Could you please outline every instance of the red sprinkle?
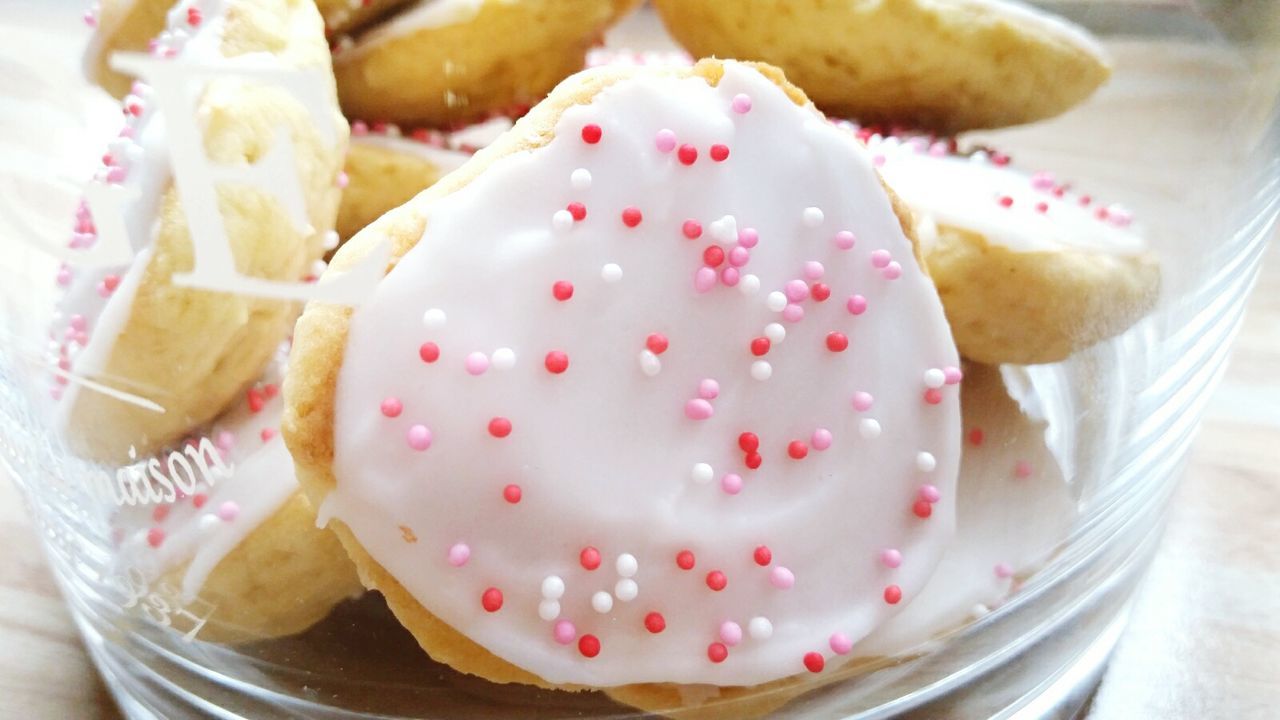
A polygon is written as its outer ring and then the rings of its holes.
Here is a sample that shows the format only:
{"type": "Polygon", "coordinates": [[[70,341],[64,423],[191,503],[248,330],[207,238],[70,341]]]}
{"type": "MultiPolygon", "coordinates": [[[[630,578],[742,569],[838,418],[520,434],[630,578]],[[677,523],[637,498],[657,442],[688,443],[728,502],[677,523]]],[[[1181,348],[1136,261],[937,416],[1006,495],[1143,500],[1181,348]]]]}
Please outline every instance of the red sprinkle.
{"type": "Polygon", "coordinates": [[[512,423],[507,418],[501,417],[494,417],[488,424],[488,431],[494,438],[505,438],[512,432],[512,423]]]}
{"type": "Polygon", "coordinates": [[[158,505],[153,509],[152,516],[153,520],[158,523],[164,521],[170,513],[171,506],[167,505],[158,505]]]}
{"type": "Polygon", "coordinates": [[[696,147],[689,144],[683,144],[678,148],[677,153],[678,158],[681,163],[687,166],[694,164],[696,162],[698,154],[696,147]]]}
{"type": "Polygon", "coordinates": [[[496,612],[502,608],[504,599],[502,593],[498,588],[490,587],[482,593],[481,604],[486,611],[491,613],[496,612]]]}
{"type": "Polygon", "coordinates": [[[681,550],[676,557],[676,563],[679,568],[683,570],[691,570],[695,565],[695,556],[690,550],[681,550]]]}
{"type": "Polygon", "coordinates": [[[544,364],[547,370],[553,374],[561,374],[569,367],[569,359],[566,353],[559,351],[549,351],[545,357],[544,364]]]}
{"type": "Polygon", "coordinates": [[[985,437],[984,432],[981,428],[974,428],[969,433],[968,438],[970,443],[975,446],[978,446],[982,445],[985,437]]]}
{"type": "Polygon", "coordinates": [[[513,484],[507,484],[503,490],[503,496],[506,501],[511,504],[516,504],[520,502],[522,498],[522,490],[519,485],[513,484]]]}
{"type": "Polygon", "coordinates": [[[595,548],[589,545],[580,552],[580,563],[585,570],[593,571],[600,567],[601,561],[601,553],[595,548]]]}
{"type": "Polygon", "coordinates": [[[192,7],[187,9],[187,23],[193,27],[198,27],[202,21],[202,15],[200,9],[195,7],[192,7]]]}
{"type": "Polygon", "coordinates": [[[642,220],[642,213],[637,207],[626,207],[621,214],[622,221],[628,228],[633,228],[639,225],[642,220]]]}
{"type": "Polygon", "coordinates": [[[753,453],[759,448],[759,438],[755,433],[749,432],[742,432],[738,438],[738,445],[744,452],[753,453]]]}
{"type": "Polygon", "coordinates": [[[260,432],[260,438],[263,443],[268,442],[274,438],[276,434],[275,430],[271,428],[263,428],[260,432]]]}
{"type": "Polygon", "coordinates": [[[717,162],[722,162],[729,157],[729,150],[728,146],[721,144],[716,144],[711,146],[710,151],[710,157],[717,162]]]}
{"type": "Polygon", "coordinates": [[[884,599],[887,604],[897,604],[902,598],[902,589],[897,585],[888,585],[884,591],[884,599]]]}
{"type": "Polygon", "coordinates": [[[669,342],[665,335],[658,333],[652,333],[646,337],[646,347],[657,356],[663,353],[669,348],[669,342]]]}
{"type": "Polygon", "coordinates": [[[645,616],[644,621],[645,628],[652,634],[657,634],[662,632],[666,627],[665,619],[662,614],[655,612],[650,612],[645,616]]]}
{"type": "Polygon", "coordinates": [[[706,577],[706,585],[712,590],[717,592],[723,590],[727,585],[727,578],[724,573],[718,570],[715,570],[708,573],[706,577]]]}
{"type": "Polygon", "coordinates": [[[420,359],[427,363],[433,363],[437,361],[440,355],[440,350],[437,344],[433,342],[425,342],[420,346],[419,351],[420,359]]]}
{"type": "Polygon", "coordinates": [[[584,657],[593,658],[597,656],[601,649],[601,644],[599,640],[596,636],[589,634],[585,634],[579,640],[578,645],[579,651],[584,657]]]}
{"type": "Polygon", "coordinates": [[[912,507],[913,514],[922,519],[926,519],[930,517],[932,513],[932,504],[922,499],[915,501],[912,507]]]}
{"type": "Polygon", "coordinates": [[[707,651],[708,658],[714,663],[721,663],[728,657],[728,649],[723,643],[717,642],[709,644],[707,651]]]}
{"type": "Polygon", "coordinates": [[[582,129],[581,134],[582,140],[588,144],[596,144],[602,139],[602,130],[600,126],[596,124],[587,124],[582,129]]]}
{"type": "Polygon", "coordinates": [[[147,543],[154,548],[158,548],[163,542],[165,538],[165,533],[160,527],[154,527],[149,529],[146,536],[147,543]]]}
{"type": "Polygon", "coordinates": [[[825,668],[825,659],[819,652],[809,652],[804,655],[803,662],[807,670],[812,673],[819,673],[825,668]]]}
{"type": "Polygon", "coordinates": [[[828,285],[818,282],[820,283],[814,283],[811,287],[811,294],[815,301],[820,302],[827,300],[830,297],[831,291],[828,285]]]}
{"type": "Polygon", "coordinates": [[[1013,198],[1009,196],[1001,196],[998,201],[1001,206],[1005,208],[1010,208],[1013,204],[1013,198]]]}
{"type": "Polygon", "coordinates": [[[841,352],[847,349],[849,342],[847,336],[837,331],[834,331],[827,334],[825,341],[826,347],[832,352],[841,352]]]}
{"type": "Polygon", "coordinates": [[[711,245],[706,248],[703,253],[703,260],[706,265],[710,267],[716,267],[723,263],[725,259],[725,253],[723,249],[715,245],[711,245]]]}
{"type": "Polygon", "coordinates": [[[799,440],[794,440],[789,443],[787,449],[788,454],[791,458],[799,460],[805,458],[808,453],[808,448],[807,444],[799,440]]]}
{"type": "Polygon", "coordinates": [[[943,398],[941,390],[936,388],[929,388],[924,394],[924,398],[925,402],[931,405],[936,405],[940,404],[943,398]]]}
{"type": "Polygon", "coordinates": [[[745,459],[745,463],[748,468],[754,470],[759,468],[762,463],[762,456],[757,452],[749,452],[745,459]]]}
{"type": "Polygon", "coordinates": [[[690,219],[685,221],[682,225],[682,234],[688,239],[698,239],[702,234],[702,226],[698,221],[690,219]]]}
{"type": "Polygon", "coordinates": [[[575,221],[581,221],[585,219],[587,212],[585,205],[579,202],[570,202],[566,208],[575,221]]]}
{"type": "Polygon", "coordinates": [[[552,287],[552,293],[556,300],[563,302],[568,300],[573,296],[574,288],[570,281],[561,280],[555,282],[552,287]]]}
{"type": "Polygon", "coordinates": [[[762,356],[768,353],[771,347],[771,341],[765,337],[756,337],[751,341],[750,348],[753,355],[758,356],[762,356]]]}
{"type": "Polygon", "coordinates": [[[249,407],[252,413],[257,413],[261,411],[265,404],[265,398],[257,388],[250,388],[247,392],[247,399],[249,407]]]}
{"type": "Polygon", "coordinates": [[[766,546],[762,545],[755,548],[753,555],[754,561],[761,566],[766,566],[770,564],[772,559],[772,555],[771,550],[766,546]]]}
{"type": "Polygon", "coordinates": [[[1035,207],[1036,211],[1040,213],[1047,213],[1049,209],[1048,203],[1041,201],[1036,204],[1035,207]]]}
{"type": "Polygon", "coordinates": [[[192,496],[192,503],[195,508],[200,509],[205,505],[208,499],[207,495],[203,493],[198,493],[192,496]]]}

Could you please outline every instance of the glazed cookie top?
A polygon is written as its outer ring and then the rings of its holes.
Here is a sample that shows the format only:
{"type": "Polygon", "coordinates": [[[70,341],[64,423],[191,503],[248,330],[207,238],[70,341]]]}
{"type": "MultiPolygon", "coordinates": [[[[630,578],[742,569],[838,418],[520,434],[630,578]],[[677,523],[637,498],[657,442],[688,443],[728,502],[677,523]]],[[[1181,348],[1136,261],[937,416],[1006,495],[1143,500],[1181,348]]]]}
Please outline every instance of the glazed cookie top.
{"type": "MultiPolygon", "coordinates": [[[[716,86],[690,70],[588,71],[614,82],[560,114],[551,134],[528,117],[512,130],[541,146],[497,158],[462,188],[421,206],[428,228],[353,317],[335,392],[333,490],[321,504],[321,521],[335,517],[430,612],[494,654],[551,682],[606,686],[655,681],[744,686],[821,668],[908,603],[928,579],[951,534],[959,444],[958,361],[938,299],[862,146],[749,65],[707,63],[724,69],[716,86]]],[[[572,79],[555,92],[575,92],[572,79]]]]}
{"type": "Polygon", "coordinates": [[[1020,251],[1048,251],[1075,250],[1132,256],[1148,251],[1146,242],[1136,229],[1130,212],[1122,206],[1097,202],[1092,196],[1073,191],[1047,171],[1028,175],[1011,168],[1007,155],[981,150],[962,155],[954,152],[948,142],[924,136],[886,136],[865,131],[861,132],[885,181],[918,216],[922,241],[928,243],[937,226],[948,226],[978,233],[989,241],[1020,251]]]}

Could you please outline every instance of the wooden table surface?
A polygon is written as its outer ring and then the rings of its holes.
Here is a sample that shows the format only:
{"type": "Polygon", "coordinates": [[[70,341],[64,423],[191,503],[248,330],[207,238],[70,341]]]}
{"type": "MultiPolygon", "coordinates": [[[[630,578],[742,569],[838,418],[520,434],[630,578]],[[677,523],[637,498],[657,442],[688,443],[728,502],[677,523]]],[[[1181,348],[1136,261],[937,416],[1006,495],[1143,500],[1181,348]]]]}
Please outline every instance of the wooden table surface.
{"type": "MultiPolygon", "coordinates": [[[[1237,720],[1276,718],[1280,709],[1280,558],[1280,449],[1280,275],[1280,240],[1271,247],[1226,376],[1208,411],[1186,475],[1174,500],[1164,541],[1135,606],[1131,621],[1089,710],[1090,720],[1231,718],[1237,720]]],[[[7,477],[0,477],[0,718],[118,718],[118,713],[91,665],[47,568],[37,539],[16,490],[7,477]]]]}

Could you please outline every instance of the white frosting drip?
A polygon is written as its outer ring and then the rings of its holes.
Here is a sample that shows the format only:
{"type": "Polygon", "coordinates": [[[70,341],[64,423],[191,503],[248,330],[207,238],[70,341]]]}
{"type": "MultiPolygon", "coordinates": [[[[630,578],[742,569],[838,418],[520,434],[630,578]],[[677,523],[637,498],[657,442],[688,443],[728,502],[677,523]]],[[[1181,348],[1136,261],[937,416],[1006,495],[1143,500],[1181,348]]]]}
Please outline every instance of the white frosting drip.
{"type": "Polygon", "coordinates": [[[426,207],[427,231],[353,317],[336,393],[334,491],[323,503],[320,518],[337,517],[427,610],[497,655],[552,682],[606,686],[657,681],[741,686],[805,672],[808,653],[831,657],[827,639],[836,631],[858,640],[895,615],[902,605],[885,602],[886,588],[896,584],[907,602],[925,585],[951,536],[960,435],[957,387],[939,387],[937,406],[924,401],[926,371],[959,362],[935,292],[918,265],[862,146],[746,66],[729,63],[717,88],[698,78],[643,76],[619,83],[563,113],[548,146],[500,158],[466,186],[426,207]],[[799,302],[806,314],[760,359],[748,347],[782,313],[769,305],[812,262],[819,262],[831,298],[799,302]],[[759,234],[736,288],[719,283],[699,293],[692,282],[710,244],[736,251],[750,227],[759,234]],[[552,637],[560,620],[600,639],[598,656],[552,637]],[[700,151],[689,167],[654,145],[662,128],[700,151]],[[763,465],[751,471],[737,439],[744,430],[758,434],[763,465]],[[928,520],[915,516],[912,507],[925,483],[940,493],[928,520]],[[429,449],[412,450],[407,435],[420,423],[432,432],[429,449]],[[715,413],[703,421],[685,416],[701,390],[715,413]],[[481,598],[490,587],[502,591],[502,609],[487,613],[481,598]],[[883,547],[899,549],[905,560],[894,570],[879,562],[883,547]],[[496,417],[510,418],[510,436],[497,438],[485,430],[496,417]],[[848,334],[848,350],[834,352],[825,344],[832,330],[848,334]],[[869,309],[855,316],[845,308],[853,292],[867,297],[869,309]],[[579,551],[599,548],[600,569],[585,570],[579,551]],[[832,239],[843,229],[857,235],[855,248],[842,251],[832,239]],[[873,394],[874,406],[859,412],[850,402],[857,390],[873,394]],[[872,251],[887,251],[901,267],[878,269],[872,251]],[[571,300],[552,297],[557,279],[575,284],[571,300]],[[572,201],[586,204],[585,220],[560,217],[572,201]],[[632,229],[621,220],[628,205],[641,209],[643,220],[632,229]],[[658,634],[645,628],[647,613],[662,613],[666,627],[658,634]],[[568,370],[551,373],[553,349],[568,353],[568,370]],[[580,132],[590,123],[603,128],[599,143],[585,143],[580,132]],[[440,356],[428,364],[419,355],[423,342],[438,343],[440,356]],[[681,234],[686,218],[703,223],[697,242],[681,234]],[[727,144],[732,154],[722,164],[709,158],[714,143],[727,144]],[[795,439],[811,444],[803,460],[787,457],[795,439]],[[695,482],[699,462],[713,467],[715,482],[695,482]],[[937,458],[930,473],[915,466],[922,450],[937,458]],[[694,553],[692,570],[677,567],[678,552],[694,553]],[[390,418],[379,409],[388,397],[402,404],[390,418]],[[727,660],[712,662],[715,642],[724,642],[727,660]],[[728,584],[717,593],[711,571],[723,571],[728,584]],[[819,449],[819,428],[831,431],[830,449],[819,449]],[[649,345],[649,333],[664,333],[670,346],[649,345]],[[507,485],[519,485],[520,501],[504,500],[507,485]],[[771,552],[765,567],[754,558],[760,544],[771,552]],[[752,366],[771,362],[767,381],[752,366]]]}
{"type": "Polygon", "coordinates": [[[520,0],[421,0],[384,21],[361,37],[354,49],[355,53],[380,43],[406,36],[423,29],[444,27],[466,23],[474,18],[486,2],[513,4],[520,0]]]}

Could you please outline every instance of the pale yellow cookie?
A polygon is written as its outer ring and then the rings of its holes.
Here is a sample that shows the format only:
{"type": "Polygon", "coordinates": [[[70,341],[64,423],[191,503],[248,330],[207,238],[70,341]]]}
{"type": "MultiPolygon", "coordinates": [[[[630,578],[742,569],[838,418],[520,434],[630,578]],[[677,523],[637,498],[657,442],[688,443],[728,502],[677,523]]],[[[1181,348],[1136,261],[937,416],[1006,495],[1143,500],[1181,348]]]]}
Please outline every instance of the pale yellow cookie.
{"type": "Polygon", "coordinates": [[[341,49],[333,60],[343,109],[352,117],[406,124],[442,127],[455,126],[538,102],[559,81],[584,66],[586,51],[601,39],[603,32],[636,4],[638,0],[426,0],[405,9],[357,38],[353,46],[341,49]]]}
{"type": "MultiPolygon", "coordinates": [[[[136,222],[130,230],[142,248],[127,267],[69,267],[57,280],[66,288],[52,332],[59,341],[57,362],[66,372],[113,390],[115,395],[58,377],[56,423],[75,451],[97,459],[125,460],[131,449],[140,455],[172,442],[218,415],[234,396],[259,376],[296,317],[297,303],[175,286],[170,277],[193,268],[193,250],[185,215],[163,159],[164,137],[156,137],[149,119],[155,112],[144,96],[129,101],[140,110],[130,121],[135,140],[121,139],[111,152],[126,158],[100,170],[97,182],[120,184],[139,193],[124,210],[128,217],[141,219],[154,212],[155,222],[136,222]],[[153,404],[121,399],[120,392],[153,404]]],[[[276,196],[241,183],[227,182],[218,187],[219,206],[238,271],[251,277],[297,282],[312,273],[337,212],[338,180],[349,131],[334,102],[330,105],[332,135],[323,135],[316,120],[289,90],[235,79],[220,79],[210,82],[198,105],[206,155],[216,164],[233,166],[255,161],[268,152],[281,129],[291,137],[308,227],[298,227],[276,196]]],[[[311,0],[225,0],[225,15],[204,18],[203,27],[220,37],[195,39],[231,57],[249,53],[270,53],[282,66],[326,71],[330,64],[320,19],[311,0]]],[[[76,221],[87,245],[96,242],[93,219],[84,214],[76,221]]]]}
{"type": "Polygon", "coordinates": [[[1019,4],[990,0],[888,0],[857,2],[837,0],[797,3],[790,0],[654,0],[667,28],[693,55],[765,61],[778,66],[826,112],[867,122],[901,123],[947,131],[1017,125],[1058,115],[1086,99],[1110,75],[1110,63],[1099,45],[1085,31],[1058,18],[1019,4]]]}

